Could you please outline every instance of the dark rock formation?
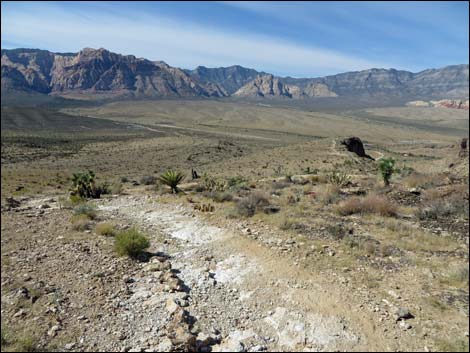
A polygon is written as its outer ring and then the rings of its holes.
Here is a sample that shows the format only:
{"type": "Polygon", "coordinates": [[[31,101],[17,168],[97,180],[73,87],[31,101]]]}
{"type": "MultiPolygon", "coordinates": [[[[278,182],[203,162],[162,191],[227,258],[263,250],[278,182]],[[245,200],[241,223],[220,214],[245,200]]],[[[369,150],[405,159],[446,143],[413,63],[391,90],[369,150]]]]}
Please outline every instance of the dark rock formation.
{"type": "Polygon", "coordinates": [[[356,154],[360,157],[363,157],[368,158],[373,160],[373,158],[365,153],[364,147],[362,142],[360,138],[356,137],[351,137],[345,139],[341,141],[341,144],[346,146],[347,150],[356,154]]]}
{"type": "Polygon", "coordinates": [[[467,157],[468,155],[468,138],[462,138],[462,139],[460,143],[460,147],[459,156],[462,157],[467,157]]]}

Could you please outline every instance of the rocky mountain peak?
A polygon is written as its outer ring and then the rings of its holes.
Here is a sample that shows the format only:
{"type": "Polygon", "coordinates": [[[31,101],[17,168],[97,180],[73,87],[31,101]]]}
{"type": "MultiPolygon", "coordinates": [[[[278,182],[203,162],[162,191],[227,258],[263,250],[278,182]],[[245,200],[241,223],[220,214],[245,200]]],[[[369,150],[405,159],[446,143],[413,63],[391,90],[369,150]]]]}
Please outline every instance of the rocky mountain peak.
{"type": "Polygon", "coordinates": [[[223,97],[232,95],[238,97],[294,98],[325,97],[340,97],[407,98],[413,100],[469,99],[469,65],[455,65],[442,68],[425,70],[417,73],[393,69],[374,68],[361,71],[349,72],[317,78],[302,78],[280,77],[238,65],[215,68],[200,66],[193,70],[185,70],[173,67],[162,61],[152,61],[134,56],[114,53],[104,48],[85,48],[77,53],[53,53],[45,50],[33,49],[22,49],[2,50],[1,64],[2,68],[2,89],[34,92],[66,96],[72,94],[88,95],[93,98],[105,93],[110,98],[122,96],[137,97],[223,97]]]}

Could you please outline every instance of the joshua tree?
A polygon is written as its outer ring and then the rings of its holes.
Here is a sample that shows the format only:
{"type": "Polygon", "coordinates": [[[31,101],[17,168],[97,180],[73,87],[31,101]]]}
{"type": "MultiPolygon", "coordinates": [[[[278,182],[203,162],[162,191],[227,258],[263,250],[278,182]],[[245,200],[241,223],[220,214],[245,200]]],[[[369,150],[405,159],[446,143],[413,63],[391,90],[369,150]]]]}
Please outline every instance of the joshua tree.
{"type": "Polygon", "coordinates": [[[164,184],[170,187],[173,193],[177,193],[180,191],[178,187],[178,186],[185,177],[183,173],[174,171],[172,170],[168,170],[159,176],[159,180],[164,184]]]}
{"type": "Polygon", "coordinates": [[[95,175],[93,171],[89,171],[85,173],[77,173],[73,174],[72,179],[73,186],[71,191],[72,195],[76,195],[85,198],[99,198],[101,193],[101,188],[97,188],[95,184],[95,175]]]}
{"type": "Polygon", "coordinates": [[[379,169],[380,169],[385,186],[388,186],[390,183],[390,179],[392,175],[395,171],[394,166],[396,161],[392,158],[383,158],[379,163],[379,169]]]}

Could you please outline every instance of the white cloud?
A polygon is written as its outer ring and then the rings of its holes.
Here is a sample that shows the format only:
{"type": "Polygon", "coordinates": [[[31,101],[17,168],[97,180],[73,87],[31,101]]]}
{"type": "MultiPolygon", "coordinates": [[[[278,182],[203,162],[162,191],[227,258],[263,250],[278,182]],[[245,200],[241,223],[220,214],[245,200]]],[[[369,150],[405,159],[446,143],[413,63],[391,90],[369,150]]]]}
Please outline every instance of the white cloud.
{"type": "Polygon", "coordinates": [[[192,68],[198,65],[211,66],[225,66],[237,64],[265,71],[300,76],[311,76],[336,73],[346,71],[366,69],[372,67],[390,67],[384,63],[373,62],[338,52],[310,46],[301,45],[262,35],[245,36],[235,33],[223,32],[181,21],[150,15],[126,16],[106,14],[102,12],[82,11],[67,11],[57,8],[47,8],[47,11],[2,11],[2,42],[34,43],[36,47],[58,51],[76,51],[84,47],[103,47],[124,54],[132,54],[155,60],[163,60],[174,66],[192,68]]]}

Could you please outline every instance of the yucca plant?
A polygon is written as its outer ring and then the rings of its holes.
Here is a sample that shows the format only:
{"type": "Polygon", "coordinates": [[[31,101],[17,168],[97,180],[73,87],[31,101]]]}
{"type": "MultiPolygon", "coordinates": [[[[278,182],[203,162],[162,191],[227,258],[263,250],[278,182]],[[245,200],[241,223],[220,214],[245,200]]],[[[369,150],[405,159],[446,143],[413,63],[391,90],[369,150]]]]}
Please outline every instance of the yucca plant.
{"type": "Polygon", "coordinates": [[[351,178],[350,177],[347,173],[337,170],[333,170],[330,174],[327,175],[327,179],[329,183],[335,186],[340,187],[345,187],[349,183],[351,178]]]}
{"type": "Polygon", "coordinates": [[[93,171],[89,171],[84,173],[77,173],[73,174],[72,179],[72,184],[73,184],[71,192],[72,196],[78,196],[82,198],[99,198],[102,192],[101,188],[97,188],[95,182],[95,175],[93,171]]]}
{"type": "Polygon", "coordinates": [[[396,171],[394,167],[396,161],[392,158],[383,158],[379,163],[379,169],[382,175],[383,181],[384,179],[384,183],[387,187],[390,184],[390,180],[393,173],[396,171]]]}
{"type": "Polygon", "coordinates": [[[167,170],[167,171],[160,175],[159,177],[159,181],[164,184],[170,187],[173,193],[177,193],[180,191],[178,187],[178,186],[185,177],[186,176],[182,173],[171,170],[167,170]]]}

